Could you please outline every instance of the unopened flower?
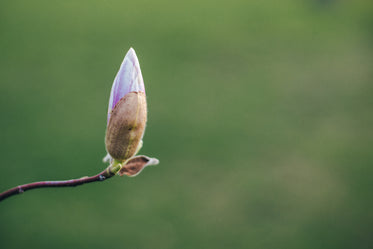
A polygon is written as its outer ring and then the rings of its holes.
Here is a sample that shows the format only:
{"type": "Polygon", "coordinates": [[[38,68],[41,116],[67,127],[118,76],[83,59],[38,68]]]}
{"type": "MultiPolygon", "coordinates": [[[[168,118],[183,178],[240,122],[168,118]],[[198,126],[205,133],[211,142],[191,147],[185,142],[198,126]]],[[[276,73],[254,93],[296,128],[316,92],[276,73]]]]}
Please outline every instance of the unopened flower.
{"type": "Polygon", "coordinates": [[[142,139],[144,134],[147,118],[147,107],[144,83],[140,68],[139,61],[133,48],[130,48],[126,55],[116,76],[111,91],[108,110],[106,135],[105,142],[108,155],[104,159],[118,162],[122,164],[120,175],[124,174],[134,176],[138,174],[145,166],[158,164],[158,160],[154,158],[150,158],[145,156],[137,156],[135,160],[132,160],[142,146],[142,139]],[[132,169],[136,166],[136,170],[132,170],[128,167],[126,169],[126,163],[131,163],[132,169]]]}

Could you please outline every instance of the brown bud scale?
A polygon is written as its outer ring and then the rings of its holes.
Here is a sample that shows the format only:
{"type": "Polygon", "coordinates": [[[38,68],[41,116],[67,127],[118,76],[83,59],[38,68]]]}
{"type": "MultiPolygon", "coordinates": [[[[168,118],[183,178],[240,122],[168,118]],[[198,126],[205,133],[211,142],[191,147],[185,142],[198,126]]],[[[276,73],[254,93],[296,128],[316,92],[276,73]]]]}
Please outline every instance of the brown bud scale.
{"type": "Polygon", "coordinates": [[[143,136],[147,119],[147,110],[145,93],[141,92],[130,92],[120,99],[113,109],[111,115],[107,128],[105,142],[108,153],[115,159],[121,161],[126,160],[134,155],[143,136]]]}

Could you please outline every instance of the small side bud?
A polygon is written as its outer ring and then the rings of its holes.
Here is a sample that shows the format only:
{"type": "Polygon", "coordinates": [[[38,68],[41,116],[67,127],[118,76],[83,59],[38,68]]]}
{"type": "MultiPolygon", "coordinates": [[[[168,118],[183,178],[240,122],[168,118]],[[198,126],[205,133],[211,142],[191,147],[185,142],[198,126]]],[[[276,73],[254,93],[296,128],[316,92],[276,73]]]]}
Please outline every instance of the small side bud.
{"type": "Polygon", "coordinates": [[[155,158],[148,158],[150,157],[139,155],[141,156],[135,156],[128,160],[126,164],[122,166],[122,167],[118,173],[121,176],[125,175],[133,177],[138,175],[145,167],[153,165],[157,165],[159,162],[159,160],[155,158]]]}

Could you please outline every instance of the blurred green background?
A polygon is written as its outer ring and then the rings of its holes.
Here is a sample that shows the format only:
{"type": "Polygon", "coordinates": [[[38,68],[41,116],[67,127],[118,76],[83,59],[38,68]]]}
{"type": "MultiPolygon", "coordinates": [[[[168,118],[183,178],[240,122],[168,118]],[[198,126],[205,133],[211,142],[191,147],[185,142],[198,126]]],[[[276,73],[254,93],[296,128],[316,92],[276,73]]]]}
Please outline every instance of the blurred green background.
{"type": "Polygon", "coordinates": [[[137,51],[146,85],[149,113],[147,129],[141,153],[159,158],[160,165],[149,168],[136,178],[116,177],[108,181],[71,188],[33,190],[0,203],[0,248],[287,248],[372,248],[373,215],[372,210],[373,108],[373,2],[369,0],[340,1],[336,0],[196,1],[87,1],[2,0],[0,4],[0,155],[1,159],[0,190],[39,180],[60,180],[96,174],[107,166],[100,161],[105,154],[104,140],[107,105],[112,82],[126,52],[132,46],[137,51]]]}

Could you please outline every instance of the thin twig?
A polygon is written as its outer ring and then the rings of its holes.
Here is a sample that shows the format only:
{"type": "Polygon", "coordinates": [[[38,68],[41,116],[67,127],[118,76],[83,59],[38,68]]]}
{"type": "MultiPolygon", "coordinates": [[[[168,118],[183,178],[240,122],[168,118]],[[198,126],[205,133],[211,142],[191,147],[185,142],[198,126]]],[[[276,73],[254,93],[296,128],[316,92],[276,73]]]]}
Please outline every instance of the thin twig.
{"type": "Polygon", "coordinates": [[[11,196],[19,194],[31,189],[39,188],[54,187],[73,187],[87,183],[89,183],[99,181],[103,181],[115,175],[115,172],[112,171],[110,165],[109,167],[100,173],[94,176],[88,177],[84,177],[77,179],[66,180],[60,181],[43,181],[31,183],[26,184],[15,187],[0,193],[0,201],[1,201],[11,196]]]}

